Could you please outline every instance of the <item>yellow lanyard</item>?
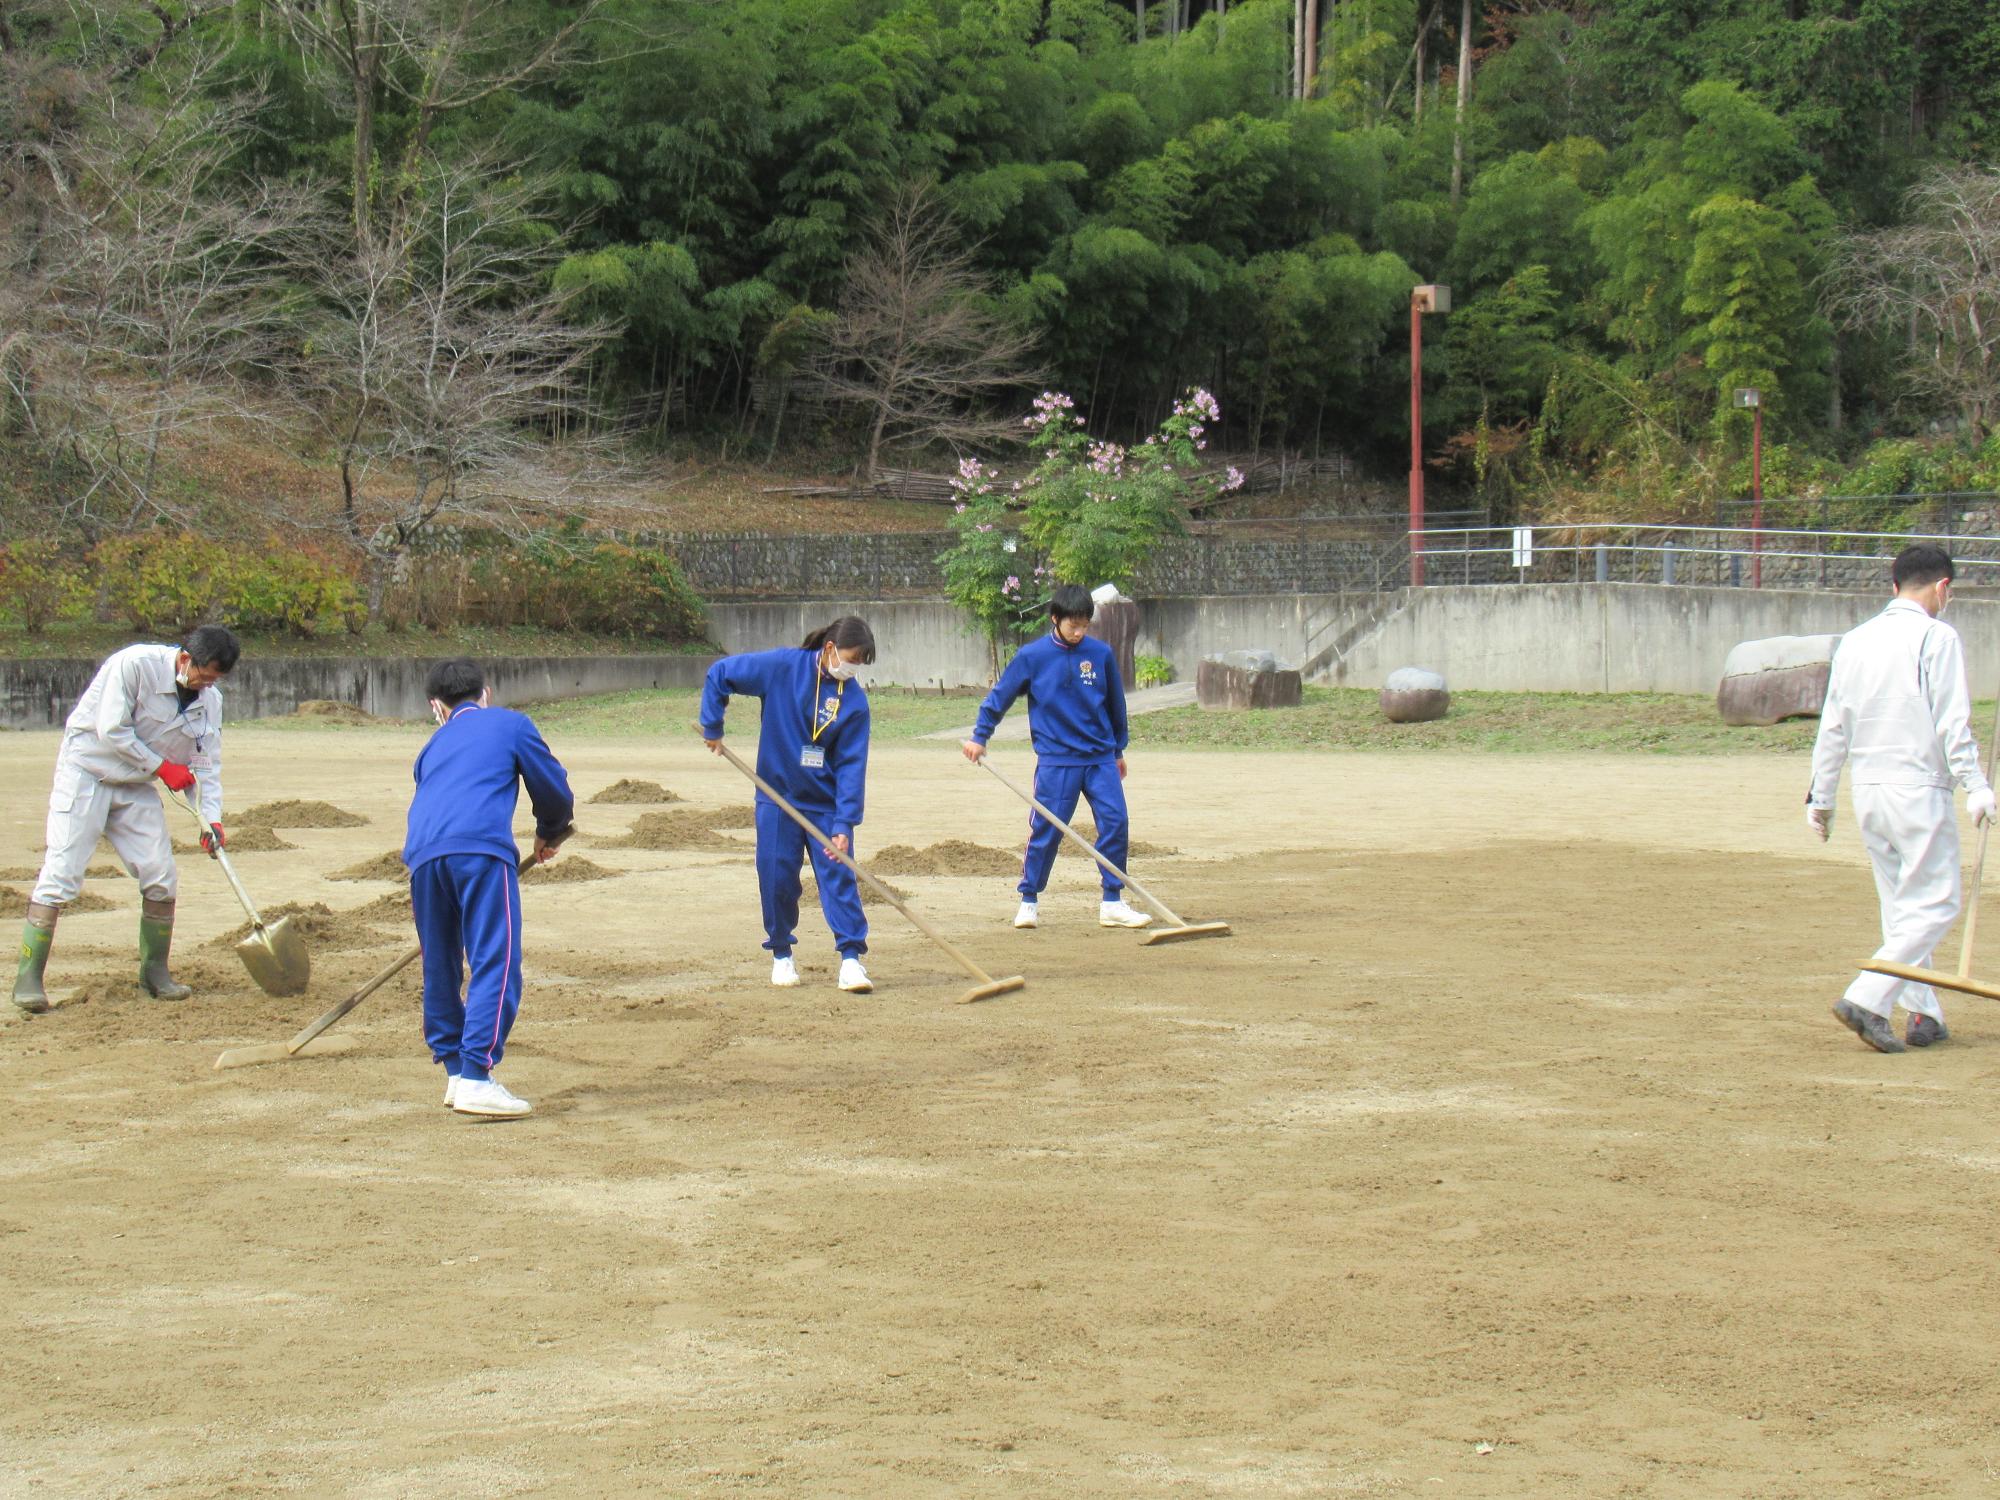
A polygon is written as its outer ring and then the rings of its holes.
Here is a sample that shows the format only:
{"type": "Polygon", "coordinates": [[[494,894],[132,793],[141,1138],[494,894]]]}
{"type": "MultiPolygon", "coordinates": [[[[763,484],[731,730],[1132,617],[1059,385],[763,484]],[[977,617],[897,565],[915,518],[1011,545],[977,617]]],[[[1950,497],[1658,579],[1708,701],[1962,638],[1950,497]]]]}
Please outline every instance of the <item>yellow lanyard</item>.
{"type": "Polygon", "coordinates": [[[844,681],[840,682],[836,692],[836,706],[833,712],[822,717],[820,706],[820,686],[823,679],[821,661],[816,657],[811,740],[816,743],[820,736],[837,718],[840,702],[844,701],[844,681]]]}

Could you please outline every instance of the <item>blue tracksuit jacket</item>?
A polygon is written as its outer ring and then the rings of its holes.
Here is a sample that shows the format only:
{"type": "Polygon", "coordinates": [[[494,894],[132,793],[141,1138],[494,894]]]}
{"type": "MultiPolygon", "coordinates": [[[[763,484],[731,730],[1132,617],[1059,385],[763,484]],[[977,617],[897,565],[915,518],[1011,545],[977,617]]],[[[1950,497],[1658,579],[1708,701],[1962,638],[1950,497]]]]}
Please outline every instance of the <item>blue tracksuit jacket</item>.
{"type": "Polygon", "coordinates": [[[972,738],[985,745],[1012,703],[1025,692],[1029,704],[1031,739],[1039,761],[1047,766],[1073,767],[1100,764],[1123,756],[1128,740],[1124,687],[1110,646],[1090,636],[1071,648],[1052,632],[1020,649],[981,704],[972,738]]]}
{"type": "Polygon", "coordinates": [[[420,751],[413,772],[417,787],[409,813],[403,860],[411,870],[432,859],[449,854],[485,854],[514,864],[520,856],[514,841],[513,822],[521,785],[526,785],[540,837],[552,837],[571,821],[575,807],[564,769],[553,755],[530,718],[510,709],[460,704],[420,751]]]}
{"type": "Polygon", "coordinates": [[[422,949],[424,1028],[433,1057],[455,1076],[485,1080],[499,1064],[519,1007],[522,987],[520,903],[513,821],[521,784],[527,786],[539,836],[549,839],[570,822],[575,807],[566,774],[528,717],[507,709],[463,704],[431,736],[415,763],[416,792],[411,806],[403,858],[410,870],[413,915],[422,949]]]}
{"type": "MultiPolygon", "coordinates": [[[[725,657],[711,666],[705,680],[699,714],[703,737],[722,738],[728,698],[740,694],[763,699],[762,717],[756,771],[800,811],[815,820],[828,835],[852,834],[863,818],[866,765],[869,745],[869,707],[858,681],[836,682],[818,671],[818,651],[789,647],[725,657]],[[824,764],[816,768],[803,765],[803,749],[810,744],[824,750],[824,764]]],[[[759,790],[758,804],[770,802],[759,790]]]]}

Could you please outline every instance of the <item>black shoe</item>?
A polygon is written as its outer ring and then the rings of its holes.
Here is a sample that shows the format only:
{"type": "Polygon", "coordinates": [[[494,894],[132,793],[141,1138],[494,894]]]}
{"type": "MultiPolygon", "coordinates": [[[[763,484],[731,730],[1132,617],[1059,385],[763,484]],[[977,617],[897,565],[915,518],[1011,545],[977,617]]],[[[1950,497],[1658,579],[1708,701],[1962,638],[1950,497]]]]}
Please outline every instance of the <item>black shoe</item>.
{"type": "Polygon", "coordinates": [[[1910,1047],[1924,1047],[1949,1039],[1950,1032],[1943,1022],[1925,1015],[1912,1012],[1907,1018],[1905,1034],[1905,1040],[1910,1047]]]}
{"type": "Polygon", "coordinates": [[[1881,1017],[1842,998],[1831,1008],[1835,1018],[1855,1032],[1866,1045],[1881,1053],[1900,1053],[1906,1050],[1904,1042],[1896,1038],[1887,1018],[1881,1017]]]}

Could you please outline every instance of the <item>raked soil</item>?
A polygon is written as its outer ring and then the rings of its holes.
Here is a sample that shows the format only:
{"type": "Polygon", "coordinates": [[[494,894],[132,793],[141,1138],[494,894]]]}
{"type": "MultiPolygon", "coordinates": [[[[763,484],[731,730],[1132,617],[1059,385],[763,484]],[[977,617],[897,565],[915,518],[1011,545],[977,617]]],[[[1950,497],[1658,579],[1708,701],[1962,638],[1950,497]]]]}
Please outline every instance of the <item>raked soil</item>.
{"type": "MultiPolygon", "coordinates": [[[[331,800],[367,827],[285,829],[300,849],[237,861],[258,900],[312,918],[314,986],[290,1001],[260,995],[216,939],[243,921],[211,861],[183,861],[181,971],[201,993],[176,1006],[132,990],[133,891],[107,881],[116,910],[63,921],[49,986],[83,1003],[0,1026],[0,1248],[7,1270],[0,1353],[0,1494],[64,1496],[1206,1496],[1980,1496],[1999,1492],[2000,1009],[1948,999],[1953,1041],[1897,1058],[1866,1052],[1826,1011],[1876,933],[1873,890],[1849,816],[1822,849],[1799,826],[1800,766],[1762,758],[1134,754],[1134,833],[1182,852],[1139,873],[1187,919],[1232,921],[1233,938],[1155,947],[1095,926],[1095,871],[1063,860],[1034,932],[1014,932],[1009,877],[899,874],[895,882],[979,964],[1029,981],[1004,999],[960,1006],[966,976],[887,907],[870,908],[872,997],[842,996],[818,912],[802,915],[799,990],[769,989],[746,830],[706,850],[618,848],[630,808],[579,809],[603,881],[522,881],[527,998],[501,1078],[537,1105],[529,1120],[483,1125],[448,1113],[419,1036],[414,965],[342,1022],[349,1053],[216,1073],[223,1048],[284,1038],[409,945],[392,903],[326,876],[378,855],[401,822],[414,743],[404,732],[231,729],[230,798],[331,800]]],[[[946,747],[878,746],[860,847],[1019,849],[1021,808],[946,747]]],[[[699,810],[748,812],[740,778],[689,743],[558,742],[580,786],[657,777],[699,810]]],[[[0,779],[17,848],[36,847],[56,736],[0,737],[0,779]]],[[[1987,924],[1975,968],[2000,974],[2000,924],[1987,924]]]]}

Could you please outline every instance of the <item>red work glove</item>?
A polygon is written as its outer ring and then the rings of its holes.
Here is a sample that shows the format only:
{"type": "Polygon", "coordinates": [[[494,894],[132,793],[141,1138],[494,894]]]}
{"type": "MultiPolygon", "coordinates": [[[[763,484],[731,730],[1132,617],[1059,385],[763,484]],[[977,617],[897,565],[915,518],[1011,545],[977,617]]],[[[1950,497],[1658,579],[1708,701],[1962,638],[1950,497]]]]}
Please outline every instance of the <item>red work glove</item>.
{"type": "Polygon", "coordinates": [[[187,766],[164,760],[154,773],[171,792],[186,792],[195,786],[196,778],[187,766]]]}
{"type": "Polygon", "coordinates": [[[226,843],[223,827],[219,822],[209,824],[209,830],[200,836],[200,844],[205,853],[214,858],[218,850],[224,847],[226,843]]]}

